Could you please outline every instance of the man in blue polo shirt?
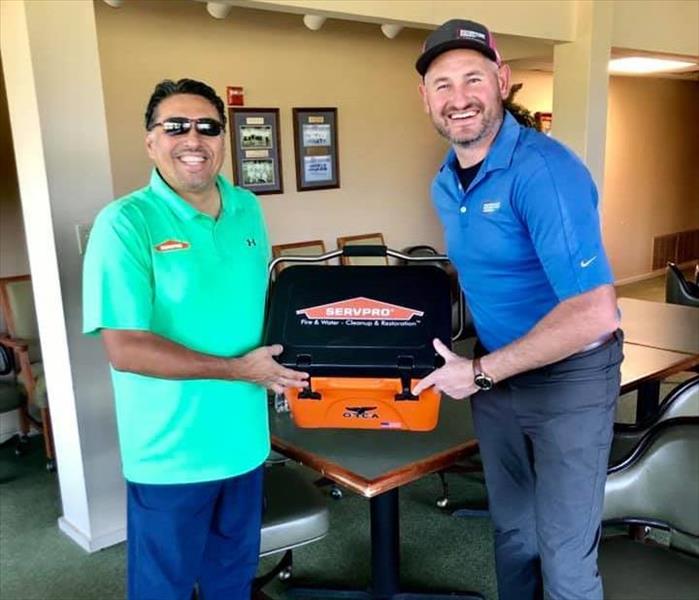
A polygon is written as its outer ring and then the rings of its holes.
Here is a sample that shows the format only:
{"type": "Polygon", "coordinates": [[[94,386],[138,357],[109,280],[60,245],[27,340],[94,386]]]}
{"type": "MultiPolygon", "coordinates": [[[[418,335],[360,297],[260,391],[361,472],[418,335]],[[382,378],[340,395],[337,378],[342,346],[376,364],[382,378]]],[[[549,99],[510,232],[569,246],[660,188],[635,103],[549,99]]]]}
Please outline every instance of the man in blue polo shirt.
{"type": "Polygon", "coordinates": [[[447,252],[457,269],[479,339],[474,361],[456,356],[435,339],[435,350],[445,358],[445,365],[417,384],[414,394],[432,385],[457,399],[471,396],[474,422],[480,445],[495,532],[496,571],[500,598],[518,600],[539,598],[593,600],[602,599],[602,588],[596,562],[607,463],[620,380],[622,345],[612,274],[601,240],[595,186],[586,168],[568,148],[540,133],[521,127],[502,106],[509,89],[509,68],[501,63],[492,35],[483,25],[465,20],[451,20],[429,35],[415,67],[423,78],[419,86],[425,109],[439,132],[453,145],[432,184],[432,198],[444,228],[447,252]]]}
{"type": "Polygon", "coordinates": [[[107,205],[95,219],[84,262],[84,333],[102,336],[111,367],[123,468],[127,484],[128,599],[133,600],[189,600],[195,583],[206,600],[249,600],[258,558],[262,502],[262,464],[269,451],[265,387],[278,392],[289,386],[304,387],[308,375],[281,367],[273,357],[281,352],[281,346],[261,347],[269,247],[262,214],[254,194],[231,184],[219,174],[224,156],[225,114],[222,100],[206,83],[185,79],[157,84],[145,114],[146,149],[155,166],[149,185],[107,205]]]}

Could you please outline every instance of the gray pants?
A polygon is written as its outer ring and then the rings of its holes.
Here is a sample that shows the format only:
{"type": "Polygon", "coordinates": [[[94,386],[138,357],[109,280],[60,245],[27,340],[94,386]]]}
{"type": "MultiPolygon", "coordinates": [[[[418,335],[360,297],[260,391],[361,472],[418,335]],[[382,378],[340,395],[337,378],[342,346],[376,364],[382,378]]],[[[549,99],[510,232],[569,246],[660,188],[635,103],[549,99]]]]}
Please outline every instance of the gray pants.
{"type": "Polygon", "coordinates": [[[561,600],[602,600],[602,586],[597,567],[597,554],[606,475],[616,404],[619,392],[623,337],[619,330],[611,340],[599,347],[537,370],[516,376],[472,397],[473,418],[483,461],[491,514],[495,530],[495,556],[500,600],[525,600],[542,598],[561,600]]]}

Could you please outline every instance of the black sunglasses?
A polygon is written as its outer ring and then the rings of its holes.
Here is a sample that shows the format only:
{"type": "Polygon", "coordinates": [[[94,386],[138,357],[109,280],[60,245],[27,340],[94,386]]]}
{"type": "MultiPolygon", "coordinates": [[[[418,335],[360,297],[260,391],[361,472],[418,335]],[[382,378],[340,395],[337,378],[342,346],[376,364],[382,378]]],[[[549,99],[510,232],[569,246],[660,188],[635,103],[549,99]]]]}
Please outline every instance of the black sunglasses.
{"type": "Polygon", "coordinates": [[[186,134],[190,131],[193,124],[198,134],[213,137],[220,135],[224,127],[222,123],[214,119],[206,118],[191,119],[184,117],[171,117],[163,121],[152,124],[149,131],[158,126],[162,126],[164,133],[170,136],[176,136],[186,134]]]}

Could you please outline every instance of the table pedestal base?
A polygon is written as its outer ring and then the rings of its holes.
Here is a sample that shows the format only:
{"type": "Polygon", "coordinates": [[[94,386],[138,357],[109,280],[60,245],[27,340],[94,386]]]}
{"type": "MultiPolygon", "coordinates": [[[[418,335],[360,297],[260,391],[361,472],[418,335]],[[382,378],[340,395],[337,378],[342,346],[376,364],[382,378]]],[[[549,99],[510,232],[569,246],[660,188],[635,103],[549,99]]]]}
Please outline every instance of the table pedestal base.
{"type": "Polygon", "coordinates": [[[288,590],[287,595],[293,598],[317,598],[325,600],[343,599],[352,600],[483,600],[483,595],[471,592],[410,592],[400,591],[400,576],[399,572],[400,552],[398,489],[395,488],[370,499],[372,560],[372,583],[369,590],[353,590],[306,588],[299,587],[288,590]]]}

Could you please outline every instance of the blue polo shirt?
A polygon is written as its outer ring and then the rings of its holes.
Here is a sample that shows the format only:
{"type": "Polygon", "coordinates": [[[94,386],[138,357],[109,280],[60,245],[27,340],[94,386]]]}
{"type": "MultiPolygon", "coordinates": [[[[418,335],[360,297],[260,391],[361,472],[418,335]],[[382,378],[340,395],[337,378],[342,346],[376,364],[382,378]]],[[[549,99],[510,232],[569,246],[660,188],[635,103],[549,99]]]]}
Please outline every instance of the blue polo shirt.
{"type": "Polygon", "coordinates": [[[614,281],[602,243],[599,220],[597,191],[587,168],[572,152],[560,143],[530,128],[522,128],[507,111],[503,123],[477,175],[465,191],[459,183],[457,158],[452,148],[432,183],[432,197],[444,229],[447,253],[457,270],[479,339],[488,351],[493,351],[525,335],[543,317],[562,301],[614,281]]]}

